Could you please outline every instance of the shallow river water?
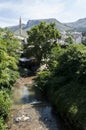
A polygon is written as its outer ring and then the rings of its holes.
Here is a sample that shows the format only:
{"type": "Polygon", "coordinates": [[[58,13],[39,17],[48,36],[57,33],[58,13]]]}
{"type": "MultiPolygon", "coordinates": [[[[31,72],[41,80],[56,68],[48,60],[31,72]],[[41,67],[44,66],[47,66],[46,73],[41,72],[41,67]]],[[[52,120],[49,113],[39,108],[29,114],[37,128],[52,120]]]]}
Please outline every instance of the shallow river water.
{"type": "Polygon", "coordinates": [[[44,101],[40,95],[41,94],[37,94],[32,86],[32,85],[34,81],[34,77],[26,77],[28,78],[23,78],[19,79],[14,88],[13,93],[13,100],[14,102],[12,107],[10,120],[8,121],[7,126],[7,130],[68,130],[58,116],[52,113],[51,107],[48,103],[44,101]]]}

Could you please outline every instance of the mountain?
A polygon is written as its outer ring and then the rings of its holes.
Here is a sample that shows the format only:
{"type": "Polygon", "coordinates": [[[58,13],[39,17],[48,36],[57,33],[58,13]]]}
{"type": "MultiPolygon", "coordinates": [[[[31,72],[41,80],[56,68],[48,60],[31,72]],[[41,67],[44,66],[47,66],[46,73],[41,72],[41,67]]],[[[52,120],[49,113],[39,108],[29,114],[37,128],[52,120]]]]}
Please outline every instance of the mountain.
{"type": "Polygon", "coordinates": [[[24,28],[25,29],[30,29],[32,26],[40,24],[40,22],[52,23],[56,23],[56,26],[59,30],[60,31],[68,30],[72,28],[70,27],[68,27],[57,20],[53,18],[49,19],[45,19],[33,20],[29,20],[24,28]]]}
{"type": "MultiPolygon", "coordinates": [[[[42,19],[32,20],[28,20],[26,24],[22,24],[22,31],[23,29],[22,33],[25,37],[27,35],[26,31],[30,29],[32,26],[40,24],[40,22],[52,23],[56,23],[56,27],[57,27],[59,31],[77,31],[86,32],[86,18],[80,19],[74,22],[68,23],[62,23],[58,21],[58,20],[54,18],[49,18],[51,19],[42,19]]],[[[15,26],[7,27],[14,32],[14,33],[18,35],[19,33],[19,25],[15,26]]]]}
{"type": "MultiPolygon", "coordinates": [[[[23,35],[26,35],[26,31],[30,29],[32,26],[40,24],[40,22],[52,23],[56,23],[56,27],[57,27],[59,31],[67,31],[72,29],[73,28],[66,26],[68,25],[65,25],[57,20],[53,18],[49,18],[51,19],[44,19],[32,20],[28,20],[27,24],[22,24],[23,35]]],[[[20,33],[19,32],[19,25],[15,26],[7,27],[14,32],[16,34],[20,33]]]]}
{"type": "Polygon", "coordinates": [[[86,18],[81,18],[83,19],[80,19],[74,22],[68,23],[63,24],[67,26],[68,26],[72,28],[74,28],[74,30],[84,32],[85,31],[86,33],[86,18]]]}
{"type": "MultiPolygon", "coordinates": [[[[12,31],[14,32],[18,30],[19,29],[19,25],[14,25],[16,26],[9,26],[8,28],[12,31]]],[[[26,24],[22,24],[23,29],[25,25],[26,24]]]]}

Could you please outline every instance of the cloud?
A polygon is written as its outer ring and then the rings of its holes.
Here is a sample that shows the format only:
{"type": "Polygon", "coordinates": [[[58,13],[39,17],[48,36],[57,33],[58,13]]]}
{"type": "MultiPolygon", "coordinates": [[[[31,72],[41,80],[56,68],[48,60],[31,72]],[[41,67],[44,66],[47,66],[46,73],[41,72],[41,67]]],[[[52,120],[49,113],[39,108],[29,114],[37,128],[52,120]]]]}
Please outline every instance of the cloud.
{"type": "Polygon", "coordinates": [[[73,22],[81,18],[85,18],[86,16],[85,11],[86,13],[86,0],[80,1],[82,0],[69,0],[69,4],[67,1],[64,12],[63,11],[63,15],[62,13],[60,17],[59,19],[60,19],[64,22],[73,22]]]}
{"type": "Polygon", "coordinates": [[[80,1],[82,0],[76,0],[76,4],[80,6],[81,5],[85,6],[86,2],[86,0],[80,1]]]}
{"type": "Polygon", "coordinates": [[[76,0],[76,5],[75,3],[76,9],[80,10],[78,11],[80,12],[84,11],[84,15],[86,11],[86,0],[81,1],[83,0],[76,0]]]}
{"type": "Polygon", "coordinates": [[[80,1],[82,0],[67,0],[65,1],[61,0],[0,0],[0,26],[2,26],[2,24],[7,26],[10,25],[18,24],[18,21],[21,15],[23,23],[26,23],[27,21],[27,20],[31,19],[35,19],[52,18],[57,18],[59,20],[63,22],[72,21],[73,21],[81,17],[85,17],[86,8],[85,6],[86,4],[86,0],[80,1]]]}
{"type": "MultiPolygon", "coordinates": [[[[5,17],[10,21],[10,20],[15,18],[16,20],[15,19],[13,24],[15,23],[16,25],[15,21],[17,21],[17,20],[20,16],[22,17],[24,22],[29,19],[39,19],[53,17],[58,17],[59,14],[63,11],[64,7],[64,3],[61,2],[61,0],[10,0],[8,1],[4,0],[4,1],[0,3],[0,16],[5,17]]],[[[1,21],[1,17],[0,19],[1,21]]],[[[13,23],[13,20],[12,21],[13,23]]]]}
{"type": "Polygon", "coordinates": [[[58,3],[58,5],[54,3],[50,4],[46,2],[38,2],[34,4],[32,4],[34,5],[29,7],[29,9],[26,4],[27,10],[24,10],[21,12],[24,16],[24,13],[27,18],[27,16],[33,19],[36,18],[36,19],[39,18],[39,19],[44,18],[54,17],[58,16],[59,12],[60,14],[62,10],[63,10],[64,6],[62,3],[58,3]]]}
{"type": "Polygon", "coordinates": [[[14,18],[15,19],[11,18],[13,19],[5,18],[0,16],[0,27],[12,26],[16,24],[14,23],[18,23],[19,20],[14,18]]]}

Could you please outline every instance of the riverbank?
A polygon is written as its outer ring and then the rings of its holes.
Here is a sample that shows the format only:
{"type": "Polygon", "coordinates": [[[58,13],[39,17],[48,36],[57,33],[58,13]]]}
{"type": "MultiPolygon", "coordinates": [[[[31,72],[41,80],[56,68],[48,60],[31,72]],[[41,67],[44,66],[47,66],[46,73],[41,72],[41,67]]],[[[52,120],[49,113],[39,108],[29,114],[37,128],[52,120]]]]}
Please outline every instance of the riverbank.
{"type": "Polygon", "coordinates": [[[59,48],[54,48],[51,57],[52,55],[53,59],[50,59],[47,64],[47,69],[38,73],[37,76],[37,87],[41,90],[44,95],[46,94],[48,98],[49,98],[52,105],[56,106],[57,111],[61,114],[62,114],[63,118],[65,117],[72,125],[77,130],[77,129],[79,130],[84,129],[84,127],[86,123],[86,48],[84,45],[80,44],[76,45],[77,44],[70,44],[72,45],[68,45],[68,47],[64,50],[61,49],[63,48],[57,49],[59,48]]]}
{"type": "Polygon", "coordinates": [[[41,71],[43,72],[39,72],[36,80],[36,85],[46,97],[47,100],[48,98],[51,103],[53,107],[54,105],[54,110],[60,114],[62,118],[65,122],[69,128],[71,130],[82,130],[84,129],[84,125],[82,124],[86,124],[81,121],[83,121],[82,118],[84,117],[85,117],[83,113],[85,113],[85,108],[83,103],[85,99],[84,100],[84,96],[86,96],[85,91],[85,86],[77,83],[75,82],[70,83],[72,84],[67,83],[69,84],[63,84],[62,79],[59,79],[59,77],[53,77],[51,76],[49,71],[41,71]],[[76,93],[77,91],[77,95],[76,93]],[[81,106],[78,106],[79,105],[81,106]],[[82,114],[82,117],[81,116],[82,114]]]}

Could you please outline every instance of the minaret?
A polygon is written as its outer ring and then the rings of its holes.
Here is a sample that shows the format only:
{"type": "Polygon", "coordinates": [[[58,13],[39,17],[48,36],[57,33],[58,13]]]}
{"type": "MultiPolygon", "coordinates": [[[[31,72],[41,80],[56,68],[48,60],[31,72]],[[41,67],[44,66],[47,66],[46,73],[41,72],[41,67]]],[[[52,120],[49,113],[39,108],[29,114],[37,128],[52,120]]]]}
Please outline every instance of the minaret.
{"type": "Polygon", "coordinates": [[[20,16],[19,23],[19,34],[21,37],[22,33],[22,25],[21,18],[20,16]]]}

